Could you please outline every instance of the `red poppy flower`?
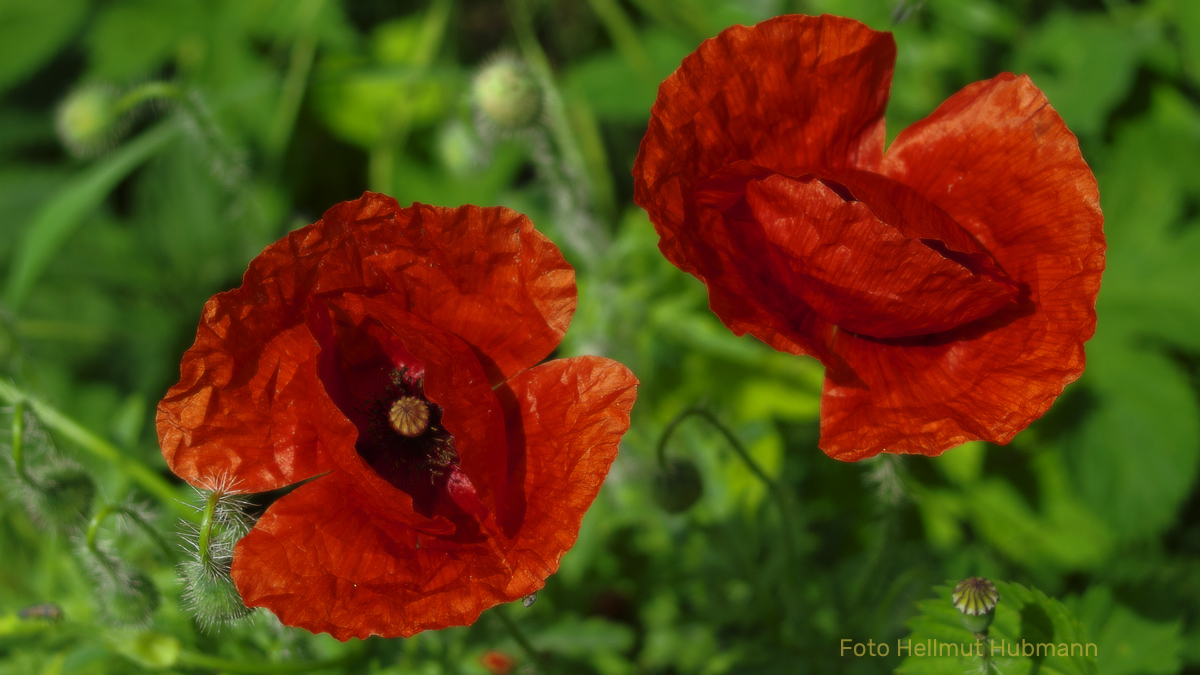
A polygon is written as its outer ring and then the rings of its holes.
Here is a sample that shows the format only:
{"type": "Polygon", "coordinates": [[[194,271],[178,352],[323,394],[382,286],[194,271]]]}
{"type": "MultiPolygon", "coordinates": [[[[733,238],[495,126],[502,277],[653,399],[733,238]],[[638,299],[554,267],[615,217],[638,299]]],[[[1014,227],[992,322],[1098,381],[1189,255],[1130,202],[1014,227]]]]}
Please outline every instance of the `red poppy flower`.
{"type": "Polygon", "coordinates": [[[897,137],[884,155],[884,115],[895,57],[893,37],[840,17],[782,16],[753,26],[736,26],[705,42],[662,84],[634,169],[636,202],[648,211],[668,260],[707,283],[711,309],[738,335],[750,333],[778,350],[817,357],[825,366],[820,445],[828,455],[850,462],[882,452],[935,454],[974,438],[1003,444],[1043,413],[1084,367],[1083,343],[1092,335],[1105,245],[1096,184],[1071,133],[1028,77],[1006,74],[968,86],[897,137]]]}
{"type": "Polygon", "coordinates": [[[576,539],[583,514],[596,496],[628,425],[637,381],[624,365],[594,356],[537,363],[555,349],[577,304],[573,271],[556,248],[522,215],[504,208],[399,206],[389,197],[369,193],[329,209],[321,220],[278,240],[251,262],[240,287],[213,297],[204,308],[195,343],[182,357],[181,378],[158,406],[157,426],[164,457],[174,472],[201,489],[233,483],[238,492],[262,492],[307,481],[272,504],[234,551],[232,577],[246,604],[269,608],[285,623],[345,640],[352,637],[411,635],[422,630],[472,623],[484,609],[537,591],[576,539]]]}

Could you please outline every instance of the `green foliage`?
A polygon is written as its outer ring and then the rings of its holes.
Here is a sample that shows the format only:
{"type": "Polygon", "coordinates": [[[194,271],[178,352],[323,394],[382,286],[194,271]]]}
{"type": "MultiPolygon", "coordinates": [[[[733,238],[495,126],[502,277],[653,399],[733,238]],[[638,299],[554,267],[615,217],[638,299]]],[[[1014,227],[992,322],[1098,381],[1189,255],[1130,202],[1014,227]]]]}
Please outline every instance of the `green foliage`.
{"type": "Polygon", "coordinates": [[[552,672],[615,674],[981,672],[981,660],[897,655],[897,640],[971,642],[940,582],[980,575],[1005,579],[991,638],[1097,644],[1097,659],[997,657],[990,665],[1001,673],[1164,674],[1200,667],[1200,296],[1200,4],[1189,0],[429,0],[409,4],[344,0],[0,0],[0,428],[10,429],[14,403],[26,402],[24,480],[13,460],[13,434],[0,438],[0,673],[274,672],[487,673],[479,658],[493,648],[517,657],[519,673],[534,666],[494,613],[507,611],[552,672]],[[506,205],[528,214],[576,266],[580,303],[559,355],[604,354],[628,364],[642,381],[631,431],[578,539],[533,606],[493,609],[472,627],[347,644],[283,627],[267,612],[246,613],[225,574],[240,524],[217,538],[222,566],[179,557],[178,518],[194,519],[184,486],[169,482],[154,435],[154,405],[175,379],[206,298],[237,285],[248,261],[267,244],[370,187],[409,203],[506,205]],[[935,459],[886,457],[852,465],[831,461],[816,448],[823,369],[816,361],[775,352],[749,337],[736,338],[709,310],[705,286],[663,259],[653,226],[631,200],[630,170],[659,84],[699,42],[728,27],[791,11],[843,14],[895,35],[899,55],[888,112],[889,139],[965,85],[1007,71],[1028,72],[1075,133],[1099,182],[1109,252],[1086,371],[1045,416],[1005,449],[973,442],[935,459]],[[477,71],[501,52],[524,60],[542,96],[531,126],[514,133],[479,124],[470,89],[477,71]],[[78,157],[56,138],[55,114],[64,98],[94,86],[126,98],[99,140],[78,157]],[[115,567],[97,569],[76,535],[97,503],[156,503],[146,523],[171,541],[168,554],[142,528],[109,522],[97,547],[115,567]],[[699,406],[740,441],[754,469],[708,421],[688,419],[671,436],[666,456],[691,468],[662,510],[657,441],[678,413],[699,406]],[[856,658],[839,652],[842,639],[891,645],[889,656],[856,658]],[[61,620],[22,618],[19,611],[45,603],[61,608],[61,620]],[[197,624],[195,606],[204,603],[214,626],[197,624]]]}
{"type": "Polygon", "coordinates": [[[916,603],[920,613],[907,623],[912,630],[909,637],[897,642],[896,653],[901,653],[901,645],[907,647],[904,661],[896,671],[908,675],[934,675],[969,672],[980,669],[987,673],[989,663],[1002,673],[1052,673],[1056,675],[1094,675],[1102,648],[1085,632],[1080,622],[1066,606],[1035,588],[1029,589],[1017,583],[995,582],[1001,597],[996,609],[996,617],[985,638],[981,639],[962,626],[961,614],[953,605],[951,598],[952,585],[937,587],[937,598],[916,603]]]}

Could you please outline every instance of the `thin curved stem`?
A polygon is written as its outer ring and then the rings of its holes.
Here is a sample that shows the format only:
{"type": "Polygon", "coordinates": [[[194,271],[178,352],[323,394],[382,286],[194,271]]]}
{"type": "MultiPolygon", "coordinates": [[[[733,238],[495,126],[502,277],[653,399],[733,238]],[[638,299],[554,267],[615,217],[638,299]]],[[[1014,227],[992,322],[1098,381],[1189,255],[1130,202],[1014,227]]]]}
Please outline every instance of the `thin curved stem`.
{"type": "Polygon", "coordinates": [[[109,504],[98,510],[90,521],[86,534],[86,543],[89,550],[100,559],[104,559],[96,542],[99,529],[105,519],[111,515],[119,515],[129,518],[146,532],[161,550],[167,559],[173,558],[172,550],[167,543],[152,525],[137,511],[125,505],[109,504]]]}
{"type": "Polygon", "coordinates": [[[660,467],[666,468],[666,455],[665,450],[667,442],[678,426],[687,418],[693,416],[701,417],[718,430],[724,437],[730,446],[750,471],[761,481],[773,498],[780,512],[781,527],[784,544],[785,563],[790,567],[793,559],[793,534],[789,500],[777,481],[771,478],[750,455],[737,437],[709,411],[699,407],[690,407],[677,415],[665,428],[657,447],[657,455],[660,467]]]}
{"type": "Polygon", "coordinates": [[[153,470],[122,452],[119,448],[84,427],[54,407],[24,391],[7,378],[0,378],[0,398],[15,405],[19,402],[25,403],[45,426],[77,444],[80,448],[97,457],[114,464],[133,481],[159,500],[166,507],[187,520],[195,521],[195,513],[178,499],[174,487],[153,470]]]}

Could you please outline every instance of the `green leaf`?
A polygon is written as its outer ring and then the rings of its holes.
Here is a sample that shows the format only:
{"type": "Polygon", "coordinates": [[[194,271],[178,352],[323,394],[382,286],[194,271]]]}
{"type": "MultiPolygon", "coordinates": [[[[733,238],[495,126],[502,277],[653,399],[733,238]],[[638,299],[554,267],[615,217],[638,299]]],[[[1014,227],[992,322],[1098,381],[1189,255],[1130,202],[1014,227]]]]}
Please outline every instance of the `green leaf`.
{"type": "Polygon", "coordinates": [[[980,670],[986,657],[998,671],[1010,675],[1036,674],[1043,675],[1089,675],[1097,672],[1096,659],[1098,645],[1088,637],[1079,620],[1061,603],[1036,589],[1028,589],[1016,583],[994,582],[1001,596],[986,641],[977,641],[975,635],[964,627],[951,599],[952,585],[936,587],[937,598],[917,602],[919,614],[906,623],[913,630],[908,638],[901,638],[889,651],[905,658],[896,672],[908,675],[960,674],[980,670]]]}
{"type": "Polygon", "coordinates": [[[1097,661],[1099,675],[1162,675],[1178,672],[1182,665],[1181,654],[1183,645],[1180,621],[1165,623],[1150,621],[1139,616],[1131,610],[1115,602],[1111,590],[1104,586],[1093,586],[1080,598],[1070,598],[1068,603],[1098,645],[1101,656],[1097,661]]]}
{"type": "Polygon", "coordinates": [[[1052,16],[1033,32],[1026,43],[1017,48],[1014,71],[1029,73],[1035,83],[1044,90],[1050,102],[1076,134],[1091,136],[1102,132],[1109,113],[1123,98],[1130,87],[1141,51],[1154,38],[1152,25],[1135,21],[1133,16],[1118,18],[1100,14],[1081,15],[1063,12],[1052,16]]]}
{"type": "Polygon", "coordinates": [[[1124,538],[1148,538],[1168,527],[1191,490],[1200,460],[1200,414],[1193,391],[1181,370],[1161,354],[1128,348],[1113,340],[1099,339],[1089,347],[1090,370],[1087,379],[1099,393],[1099,404],[1086,419],[1081,429],[1067,441],[1082,499],[1124,538]]]}
{"type": "Polygon", "coordinates": [[[9,308],[14,311],[23,303],[37,278],[65,241],[104,200],[112,189],[131,172],[168,143],[180,130],[175,122],[165,122],[144,133],[107,157],[98,161],[66,185],[39,210],[24,232],[11,266],[5,296],[9,308]]]}
{"type": "Polygon", "coordinates": [[[0,91],[6,89],[31,73],[56,52],[73,35],[87,11],[89,3],[85,0],[57,0],[53,2],[31,2],[27,0],[0,0],[0,91]]]}

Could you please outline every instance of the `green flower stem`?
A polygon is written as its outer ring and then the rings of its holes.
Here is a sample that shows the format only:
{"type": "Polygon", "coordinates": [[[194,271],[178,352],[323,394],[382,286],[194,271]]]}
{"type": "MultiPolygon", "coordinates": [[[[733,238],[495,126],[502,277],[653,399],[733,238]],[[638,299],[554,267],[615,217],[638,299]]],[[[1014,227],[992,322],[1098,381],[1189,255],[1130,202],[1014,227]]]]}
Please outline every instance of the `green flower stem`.
{"type": "Polygon", "coordinates": [[[283,86],[266,143],[267,150],[275,159],[282,155],[292,134],[307,85],[315,55],[317,43],[315,24],[320,11],[324,4],[324,0],[307,0],[297,7],[301,27],[293,44],[283,86]]]}
{"type": "Polygon", "coordinates": [[[108,516],[116,514],[127,517],[143,529],[158,546],[168,560],[174,557],[171,550],[167,543],[157,531],[141,514],[127,506],[113,504],[109,504],[98,510],[90,521],[86,534],[86,544],[89,550],[101,561],[105,561],[106,557],[100,552],[97,542],[98,531],[103,522],[108,516]]]}
{"type": "Polygon", "coordinates": [[[11,444],[15,473],[22,482],[29,484],[34,483],[25,468],[23,453],[24,443],[24,424],[25,402],[22,398],[13,402],[14,407],[12,412],[11,433],[11,444]]]}
{"type": "Polygon", "coordinates": [[[360,655],[354,654],[340,658],[314,662],[284,663],[275,664],[269,663],[251,663],[221,658],[184,650],[178,653],[178,665],[235,673],[253,675],[280,675],[343,668],[354,663],[360,659],[360,655]]]}
{"type": "Polygon", "coordinates": [[[207,570],[212,568],[212,559],[210,551],[210,544],[216,510],[222,494],[214,491],[207,494],[204,508],[201,519],[197,544],[201,559],[202,567],[207,570]]]}
{"type": "Polygon", "coordinates": [[[184,91],[174,83],[159,81],[152,81],[136,87],[123,95],[117,101],[115,105],[117,114],[122,114],[149,100],[161,99],[179,101],[184,100],[184,91]]]}
{"type": "MultiPolygon", "coordinates": [[[[549,129],[563,166],[559,172],[564,174],[560,180],[566,187],[587,186],[580,194],[577,187],[572,190],[583,203],[575,205],[579,210],[586,211],[597,190],[590,185],[584,153],[575,136],[564,100],[555,82],[552,67],[536,36],[528,0],[506,0],[512,24],[523,57],[528,64],[543,94],[549,129]]],[[[587,231],[575,233],[580,242],[584,258],[590,261],[592,254],[602,252],[608,245],[607,236],[598,228],[590,226],[587,231]]]]}
{"type": "Polygon", "coordinates": [[[0,378],[0,398],[14,405],[20,402],[27,405],[45,426],[77,444],[84,450],[97,457],[116,465],[123,473],[157,499],[166,507],[187,520],[195,521],[195,513],[178,499],[175,488],[152,469],[124,454],[119,448],[85,428],[55,408],[24,391],[7,378],[0,378]]]}
{"type": "MultiPolygon", "coordinates": [[[[406,144],[410,130],[412,114],[410,107],[406,106],[396,110],[396,114],[390,121],[390,128],[385,130],[385,137],[370,150],[368,158],[368,183],[372,191],[394,194],[394,167],[396,159],[406,144]]],[[[417,80],[431,64],[443,44],[450,14],[452,9],[452,0],[435,0],[425,13],[411,63],[413,68],[412,77],[417,80]]]]}
{"type": "Polygon", "coordinates": [[[751,456],[735,435],[709,411],[698,407],[691,407],[681,412],[668,424],[659,440],[657,448],[657,456],[660,467],[666,470],[666,443],[679,425],[687,418],[693,416],[701,417],[718,430],[725,438],[730,446],[747,467],[764,485],[772,496],[780,512],[781,525],[785,562],[790,569],[793,558],[793,535],[790,504],[786,494],[778,483],[769,476],[765,472],[751,456]]]}
{"type": "Polygon", "coordinates": [[[533,664],[537,672],[541,673],[545,671],[543,660],[541,655],[525,635],[513,619],[508,615],[506,606],[499,606],[491,613],[496,616],[504,626],[511,636],[519,645],[533,664]]]}
{"type": "Polygon", "coordinates": [[[593,11],[601,21],[617,49],[639,77],[650,84],[655,84],[652,65],[647,53],[639,39],[635,27],[616,0],[587,0],[593,11]]]}

